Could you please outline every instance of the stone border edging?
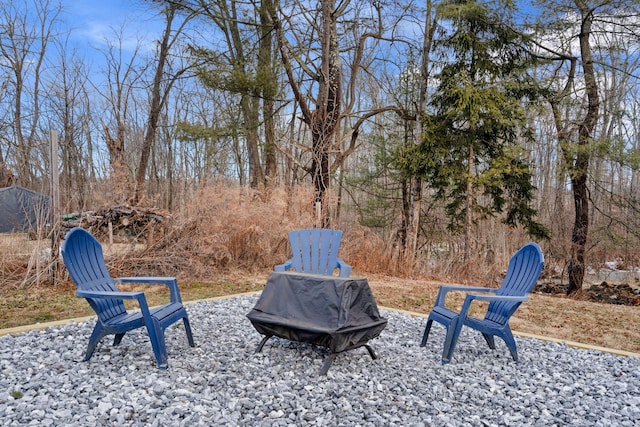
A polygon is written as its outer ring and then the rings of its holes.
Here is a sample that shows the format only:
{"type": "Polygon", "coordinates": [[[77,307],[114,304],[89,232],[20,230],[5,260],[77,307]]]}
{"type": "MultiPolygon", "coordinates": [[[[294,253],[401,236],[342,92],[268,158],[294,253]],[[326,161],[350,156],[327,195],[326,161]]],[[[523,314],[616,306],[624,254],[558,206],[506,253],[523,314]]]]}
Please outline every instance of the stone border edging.
{"type": "MultiPolygon", "coordinates": [[[[592,345],[561,339],[522,332],[512,331],[514,335],[524,338],[531,338],[543,341],[558,343],[568,345],[566,346],[584,350],[591,350],[603,352],[625,357],[633,357],[640,358],[640,353],[636,353],[627,351],[592,345]]],[[[386,310],[404,313],[411,316],[427,318],[428,314],[419,313],[400,309],[396,309],[383,306],[378,307],[385,310],[386,310]]]]}
{"type": "Polygon", "coordinates": [[[35,330],[43,330],[49,327],[59,326],[71,323],[79,323],[96,317],[94,314],[93,316],[89,316],[67,319],[49,322],[32,324],[28,325],[19,326],[10,328],[0,329],[0,336],[21,333],[30,331],[35,330]]]}

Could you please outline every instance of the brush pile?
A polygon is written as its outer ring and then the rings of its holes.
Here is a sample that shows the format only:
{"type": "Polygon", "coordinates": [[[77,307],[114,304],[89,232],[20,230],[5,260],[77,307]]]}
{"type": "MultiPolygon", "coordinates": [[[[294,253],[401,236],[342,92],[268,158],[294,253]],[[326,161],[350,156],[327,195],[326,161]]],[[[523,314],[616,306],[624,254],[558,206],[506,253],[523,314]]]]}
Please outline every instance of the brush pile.
{"type": "Polygon", "coordinates": [[[63,235],[72,228],[78,226],[88,230],[97,237],[113,236],[116,241],[128,241],[134,239],[146,239],[151,235],[164,234],[170,216],[166,211],[152,208],[123,206],[114,206],[112,207],[104,207],[94,211],[75,212],[64,216],[62,224],[62,231],[63,235]]]}
{"type": "Polygon", "coordinates": [[[624,283],[620,284],[611,284],[605,281],[600,284],[590,286],[585,292],[592,301],[606,303],[624,305],[629,305],[640,306],[640,288],[636,289],[632,288],[629,284],[624,283]]]}
{"type": "MultiPolygon", "coordinates": [[[[640,287],[634,287],[626,283],[615,284],[604,281],[603,282],[584,287],[576,296],[580,299],[584,299],[594,302],[633,306],[640,306],[640,287]]],[[[535,292],[555,295],[562,294],[566,295],[568,291],[568,285],[564,283],[545,281],[539,283],[534,290],[535,292]]]]}

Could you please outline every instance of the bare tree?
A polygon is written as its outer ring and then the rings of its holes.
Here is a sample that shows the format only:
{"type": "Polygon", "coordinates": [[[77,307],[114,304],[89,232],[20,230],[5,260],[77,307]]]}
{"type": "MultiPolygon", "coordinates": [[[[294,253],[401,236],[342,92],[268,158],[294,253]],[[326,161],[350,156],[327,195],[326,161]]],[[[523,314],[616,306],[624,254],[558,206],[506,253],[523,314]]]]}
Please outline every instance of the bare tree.
{"type": "Polygon", "coordinates": [[[140,41],[128,57],[124,47],[124,41],[123,28],[119,32],[115,32],[113,40],[107,41],[107,47],[103,52],[106,65],[104,86],[97,89],[106,105],[106,114],[99,119],[104,134],[106,146],[108,150],[112,185],[112,202],[123,203],[129,199],[131,192],[131,176],[125,148],[125,144],[129,130],[127,121],[136,83],[140,80],[143,69],[147,66],[136,63],[141,46],[140,41]],[[106,122],[104,116],[111,117],[106,122]]]}
{"type": "MultiPolygon", "coordinates": [[[[92,182],[96,175],[92,173],[94,167],[89,148],[89,141],[85,132],[86,123],[90,122],[91,105],[87,95],[88,89],[88,69],[86,64],[76,51],[69,47],[68,40],[55,43],[59,54],[58,71],[55,78],[47,83],[45,101],[48,113],[43,119],[47,121],[49,129],[57,129],[60,133],[59,153],[61,160],[61,200],[69,208],[73,209],[84,208],[91,197],[92,182]]],[[[53,166],[58,164],[54,162],[53,166]]]]}
{"type": "Polygon", "coordinates": [[[586,266],[586,254],[590,220],[588,179],[596,128],[600,115],[600,91],[596,73],[593,53],[594,23],[603,18],[610,20],[621,8],[621,4],[615,0],[603,2],[592,2],[585,0],[574,0],[572,5],[567,2],[562,10],[558,4],[556,21],[563,33],[555,34],[554,43],[564,42],[563,45],[551,47],[549,42],[543,49],[549,53],[558,65],[552,72],[552,85],[557,88],[559,80],[563,77],[564,83],[558,90],[550,89],[547,98],[551,107],[555,125],[558,143],[571,185],[575,215],[573,225],[568,273],[569,281],[568,292],[572,293],[582,289],[586,266]],[[576,34],[579,49],[575,54],[572,49],[573,37],[562,37],[574,27],[578,27],[576,34]]]}
{"type": "Polygon", "coordinates": [[[173,85],[189,68],[181,67],[170,75],[167,74],[169,55],[179,41],[184,29],[196,15],[192,12],[184,15],[176,29],[173,28],[178,8],[173,5],[167,5],[162,11],[165,21],[165,27],[163,31],[154,63],[155,71],[152,83],[148,118],[136,174],[135,189],[132,196],[131,203],[135,205],[141,200],[143,192],[151,150],[156,137],[160,115],[166,103],[173,85]]]}
{"type": "Polygon", "coordinates": [[[10,92],[10,126],[12,137],[6,139],[11,148],[10,156],[15,159],[17,182],[26,186],[34,186],[36,175],[34,168],[44,163],[35,161],[39,129],[42,75],[45,56],[49,44],[53,37],[53,30],[61,10],[60,5],[51,0],[26,0],[21,4],[17,2],[1,2],[0,7],[0,27],[3,33],[0,45],[0,67],[7,68],[7,80],[3,85],[6,92],[10,92]]]}
{"type": "MultiPolygon", "coordinates": [[[[426,0],[425,23],[423,31],[418,98],[416,105],[416,127],[414,133],[414,145],[421,145],[423,136],[422,121],[426,113],[427,93],[429,82],[431,62],[430,58],[434,35],[438,21],[438,16],[432,1],[426,0]]],[[[405,228],[402,252],[405,266],[413,269],[417,247],[422,205],[422,180],[420,176],[411,176],[410,181],[410,192],[405,192],[404,196],[403,223],[405,228]]]]}
{"type": "Polygon", "coordinates": [[[327,197],[332,175],[356,149],[359,129],[371,116],[399,108],[394,106],[386,106],[362,113],[351,127],[349,142],[346,147],[341,148],[341,120],[353,113],[358,76],[362,69],[369,40],[391,40],[384,35],[382,20],[382,4],[374,3],[368,9],[374,17],[367,20],[372,22],[369,27],[363,24],[361,33],[343,41],[346,45],[340,45],[339,22],[344,28],[358,21],[360,17],[346,14],[360,12],[357,7],[350,9],[356,2],[347,1],[321,0],[314,10],[298,3],[289,10],[279,9],[278,13],[271,15],[284,68],[298,108],[311,136],[311,165],[306,168],[312,179],[315,191],[315,204],[321,208],[318,226],[329,227],[330,219],[329,205],[327,197]],[[345,66],[342,56],[343,52],[352,52],[349,65],[345,66]],[[354,95],[344,102],[345,86],[350,94],[354,95]],[[350,74],[343,75],[345,67],[350,74]]]}
{"type": "Polygon", "coordinates": [[[279,86],[277,77],[275,71],[273,48],[274,44],[273,29],[271,19],[271,15],[275,13],[275,4],[274,0],[261,0],[259,10],[260,38],[257,65],[257,81],[261,82],[261,91],[264,128],[264,175],[266,187],[273,187],[276,183],[277,170],[276,157],[275,113],[276,113],[275,102],[279,86]]]}
{"type": "Polygon", "coordinates": [[[224,41],[224,49],[210,46],[212,41],[207,40],[194,48],[194,53],[201,64],[199,76],[205,85],[215,89],[229,92],[237,96],[237,104],[240,108],[244,124],[238,143],[242,143],[246,148],[249,178],[249,186],[256,188],[275,182],[275,98],[279,84],[274,71],[275,66],[272,53],[272,25],[268,17],[274,5],[271,1],[249,2],[218,0],[179,0],[170,2],[199,14],[206,20],[213,23],[220,32],[224,41]],[[261,135],[264,139],[261,143],[261,135]]]}

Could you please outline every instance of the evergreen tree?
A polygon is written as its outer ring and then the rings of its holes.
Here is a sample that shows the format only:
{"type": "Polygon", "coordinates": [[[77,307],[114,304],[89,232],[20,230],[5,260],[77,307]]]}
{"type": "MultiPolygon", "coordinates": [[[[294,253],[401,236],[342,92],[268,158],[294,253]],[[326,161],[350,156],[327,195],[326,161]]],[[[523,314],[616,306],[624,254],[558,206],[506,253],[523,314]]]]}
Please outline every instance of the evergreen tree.
{"type": "Polygon", "coordinates": [[[533,59],[527,54],[526,40],[508,25],[511,2],[501,2],[493,10],[490,3],[477,1],[453,1],[440,6],[441,25],[434,49],[446,60],[441,67],[438,77],[439,84],[430,102],[434,113],[425,119],[423,142],[419,147],[421,162],[415,167],[422,168],[437,196],[445,201],[451,230],[465,232],[465,260],[469,258],[471,250],[471,228],[474,223],[491,215],[504,214],[504,222],[511,226],[524,226],[531,235],[537,237],[548,237],[548,230],[533,219],[537,213],[531,206],[535,188],[532,183],[526,154],[519,143],[528,136],[522,101],[534,95],[526,73],[533,59]]]}

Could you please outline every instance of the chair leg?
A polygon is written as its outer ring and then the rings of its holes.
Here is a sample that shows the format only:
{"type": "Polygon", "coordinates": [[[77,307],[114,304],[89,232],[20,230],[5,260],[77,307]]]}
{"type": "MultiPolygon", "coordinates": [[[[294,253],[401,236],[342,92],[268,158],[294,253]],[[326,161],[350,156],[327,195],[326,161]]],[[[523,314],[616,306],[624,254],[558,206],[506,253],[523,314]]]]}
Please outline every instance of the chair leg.
{"type": "Polygon", "coordinates": [[[89,339],[89,341],[85,355],[83,361],[88,361],[92,356],[100,340],[106,335],[102,327],[101,327],[99,323],[95,325],[95,326],[89,339]]]}
{"type": "Polygon", "coordinates": [[[164,336],[164,331],[158,320],[152,317],[151,324],[147,324],[147,329],[150,339],[155,358],[156,358],[158,368],[163,369],[168,369],[168,358],[167,354],[165,341],[164,336]]]}
{"type": "Polygon", "coordinates": [[[425,347],[427,342],[430,331],[433,321],[432,319],[428,319],[426,325],[423,335],[420,347],[425,347]]]}
{"type": "Polygon", "coordinates": [[[187,336],[187,337],[190,347],[194,347],[195,346],[189,320],[188,321],[188,317],[185,316],[183,319],[183,322],[187,336]]]}
{"type": "Polygon", "coordinates": [[[515,340],[511,331],[509,327],[507,325],[507,330],[506,328],[501,336],[505,343],[509,349],[513,359],[516,362],[518,362],[517,348],[515,340]]]}
{"type": "Polygon", "coordinates": [[[447,332],[445,340],[443,352],[442,363],[445,364],[449,363],[453,354],[461,328],[460,317],[456,316],[457,317],[452,318],[450,323],[447,328],[447,332]]]}
{"type": "Polygon", "coordinates": [[[117,333],[119,334],[115,334],[114,340],[113,342],[113,346],[118,346],[121,342],[125,334],[126,333],[117,333]]]}
{"type": "Polygon", "coordinates": [[[482,334],[490,349],[495,349],[495,343],[494,336],[490,334],[484,333],[482,333],[482,334]]]}

